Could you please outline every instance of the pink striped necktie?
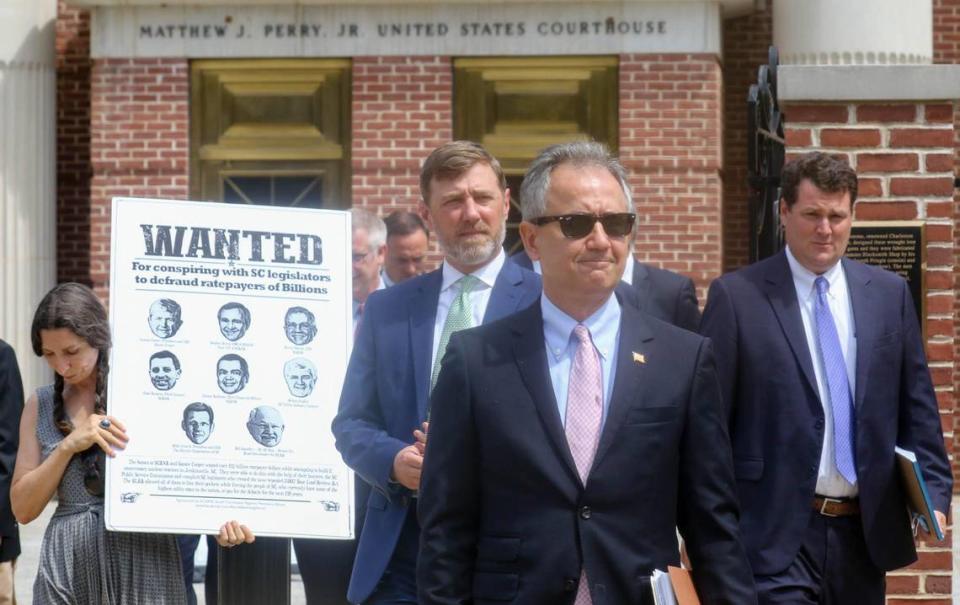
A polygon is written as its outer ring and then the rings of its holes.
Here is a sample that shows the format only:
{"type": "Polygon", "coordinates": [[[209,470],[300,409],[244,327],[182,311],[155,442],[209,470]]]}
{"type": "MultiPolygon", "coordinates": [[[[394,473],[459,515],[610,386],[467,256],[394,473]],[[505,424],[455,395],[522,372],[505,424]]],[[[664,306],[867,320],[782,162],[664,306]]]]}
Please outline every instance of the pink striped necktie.
{"type": "MultiPolygon", "coordinates": [[[[570,450],[582,482],[586,485],[599,440],[603,409],[603,397],[601,368],[599,356],[592,342],[589,331],[584,325],[578,324],[574,329],[574,333],[578,340],[577,350],[572,364],[568,382],[568,394],[566,410],[565,432],[570,450]]],[[[585,568],[583,568],[574,605],[592,605],[585,568]]]]}

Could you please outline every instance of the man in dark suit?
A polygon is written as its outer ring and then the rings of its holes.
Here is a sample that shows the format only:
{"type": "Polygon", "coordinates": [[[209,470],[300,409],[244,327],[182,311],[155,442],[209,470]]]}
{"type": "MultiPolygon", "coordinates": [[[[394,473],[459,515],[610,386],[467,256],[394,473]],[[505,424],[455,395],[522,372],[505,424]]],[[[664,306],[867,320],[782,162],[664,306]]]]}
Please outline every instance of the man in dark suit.
{"type": "Polygon", "coordinates": [[[510,196],[500,164],[478,144],[459,141],[440,146],[425,160],[420,179],[422,216],[436,234],[445,259],[440,269],[369,295],[343,386],[339,411],[332,428],[345,462],[372,486],[347,598],[351,603],[417,603],[415,576],[419,535],[415,506],[423,459],[421,443],[412,435],[428,417],[428,396],[452,332],[504,317],[534,302],[540,291],[540,277],[506,261],[502,248],[510,196]]]}
{"type": "MultiPolygon", "coordinates": [[[[635,261],[632,254],[627,254],[622,280],[636,290],[636,304],[640,310],[669,323],[691,331],[697,331],[699,327],[700,315],[695,286],[690,278],[670,271],[635,261]]],[[[527,269],[540,273],[540,263],[532,261],[525,250],[521,250],[510,257],[512,261],[527,269]]]]}
{"type": "Polygon", "coordinates": [[[925,359],[920,329],[906,282],[894,274],[843,258],[850,232],[858,178],[849,166],[825,154],[812,152],[788,164],[783,170],[780,212],[787,248],[773,257],[717,279],[711,287],[701,330],[714,341],[728,417],[742,514],[741,528],[762,603],[884,603],[884,572],[914,562],[916,554],[894,456],[895,445],[916,452],[937,511],[946,511],[950,501],[952,481],[943,443],[937,403],[925,359]]]}
{"type": "Polygon", "coordinates": [[[14,567],[16,559],[21,553],[18,527],[10,506],[9,491],[15,463],[19,440],[19,428],[24,399],[23,386],[14,350],[6,343],[0,340],[0,603],[14,603],[14,567]]]}
{"type": "Polygon", "coordinates": [[[547,147],[533,163],[523,182],[521,235],[531,256],[543,264],[543,296],[531,306],[501,321],[453,335],[432,400],[432,416],[418,507],[423,528],[418,576],[421,605],[488,602],[615,605],[653,602],[648,580],[653,570],[679,564],[675,527],[685,537],[702,603],[755,604],[755,595],[745,554],[738,537],[732,461],[710,344],[706,339],[648,316],[613,296],[629,251],[628,240],[635,221],[624,169],[601,144],[580,142],[547,147]]]}

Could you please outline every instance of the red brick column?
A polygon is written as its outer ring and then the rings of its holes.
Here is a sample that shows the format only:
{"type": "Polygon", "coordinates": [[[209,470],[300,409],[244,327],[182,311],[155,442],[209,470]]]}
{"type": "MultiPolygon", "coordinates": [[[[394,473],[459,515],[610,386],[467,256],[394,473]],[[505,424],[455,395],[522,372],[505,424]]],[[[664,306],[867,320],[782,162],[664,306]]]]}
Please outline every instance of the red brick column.
{"type": "Polygon", "coordinates": [[[747,98],[749,87],[757,82],[758,68],[768,62],[768,49],[772,42],[772,11],[770,0],[766,0],[765,9],[742,16],[724,20],[723,29],[724,131],[723,210],[723,239],[724,271],[730,271],[749,263],[749,228],[747,172],[747,98]]]}
{"type": "Polygon", "coordinates": [[[110,210],[112,197],[123,196],[188,199],[189,133],[189,67],[185,59],[103,59],[94,62],[91,80],[91,133],[90,154],[93,171],[90,204],[90,258],[89,281],[100,296],[106,298],[109,280],[110,210]]]}
{"type": "MultiPolygon", "coordinates": [[[[954,148],[953,105],[948,103],[864,103],[860,104],[830,103],[826,104],[792,104],[787,107],[788,123],[787,140],[790,154],[816,149],[845,157],[858,173],[861,189],[854,210],[856,220],[923,220],[926,224],[926,350],[941,412],[948,453],[954,452],[954,400],[953,396],[955,292],[953,288],[954,278],[953,168],[954,148]]],[[[908,569],[888,575],[888,604],[950,603],[952,560],[949,537],[944,544],[922,545],[918,563],[908,569]]]]}
{"type": "MultiPolygon", "coordinates": [[[[452,140],[452,62],[450,57],[358,57],[353,60],[352,83],[352,204],[376,212],[383,216],[397,209],[416,210],[419,199],[419,173],[422,162],[435,147],[452,140]]],[[[431,238],[433,252],[429,260],[440,262],[434,238],[431,238]]]]}
{"type": "Polygon", "coordinates": [[[705,288],[723,269],[721,242],[722,220],[722,142],[722,76],[717,56],[672,54],[644,55],[620,55],[620,93],[619,134],[620,158],[629,172],[640,223],[636,249],[637,259],[687,274],[697,282],[701,302],[705,300],[705,288]]]}
{"type": "Polygon", "coordinates": [[[57,82],[57,281],[78,281],[90,285],[90,187],[91,174],[90,155],[90,74],[92,62],[90,58],[90,16],[88,11],[69,7],[61,0],[58,4],[58,14],[56,28],[57,82]]]}

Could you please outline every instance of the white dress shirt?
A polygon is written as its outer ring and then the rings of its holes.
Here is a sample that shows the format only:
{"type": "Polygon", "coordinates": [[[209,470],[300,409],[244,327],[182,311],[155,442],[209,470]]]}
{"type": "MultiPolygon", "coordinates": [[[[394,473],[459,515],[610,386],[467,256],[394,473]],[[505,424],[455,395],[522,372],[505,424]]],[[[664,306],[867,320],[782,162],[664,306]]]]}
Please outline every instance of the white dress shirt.
{"type": "MultiPolygon", "coordinates": [[[[850,484],[836,469],[834,453],[834,433],[832,407],[826,375],[818,342],[818,334],[814,308],[816,296],[815,279],[820,276],[801,266],[787,246],[786,253],[798,299],[807,343],[809,349],[825,420],[823,445],[821,453],[816,490],[817,494],[833,497],[852,497],[858,494],[857,486],[850,484]]],[[[829,283],[829,290],[827,294],[828,305],[835,324],[846,368],[851,393],[856,393],[856,357],[857,347],[852,305],[842,263],[838,262],[822,275],[829,283]]]]}
{"type": "MultiPolygon", "coordinates": [[[[360,308],[360,304],[355,298],[352,302],[352,311],[353,329],[355,334],[361,318],[360,308]]],[[[373,291],[385,289],[387,286],[382,278],[379,281],[378,287],[373,291]]]]}
{"type": "MultiPolygon", "coordinates": [[[[495,258],[489,263],[472,273],[480,282],[468,295],[473,326],[481,325],[488,305],[493,287],[506,258],[502,248],[495,258]]],[[[436,315],[432,345],[432,351],[430,368],[434,368],[440,339],[451,305],[459,293],[461,285],[458,280],[465,275],[445,261],[442,265],[442,280],[436,315]]]]}

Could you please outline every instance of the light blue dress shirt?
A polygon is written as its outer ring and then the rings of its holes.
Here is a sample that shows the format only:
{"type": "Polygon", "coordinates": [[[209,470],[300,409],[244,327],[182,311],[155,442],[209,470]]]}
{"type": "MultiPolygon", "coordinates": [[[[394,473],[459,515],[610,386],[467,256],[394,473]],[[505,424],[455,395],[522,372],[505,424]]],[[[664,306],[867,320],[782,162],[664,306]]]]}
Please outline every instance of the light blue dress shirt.
{"type": "MultiPolygon", "coordinates": [[[[579,322],[562,311],[544,293],[541,297],[541,302],[548,367],[560,417],[565,427],[569,375],[578,344],[577,338],[572,334],[574,329],[579,322]]],[[[601,364],[603,393],[603,414],[601,430],[607,418],[611,394],[615,376],[620,328],[621,310],[620,305],[615,295],[611,294],[607,301],[593,314],[582,322],[588,329],[595,347],[599,354],[601,364]]]]}

